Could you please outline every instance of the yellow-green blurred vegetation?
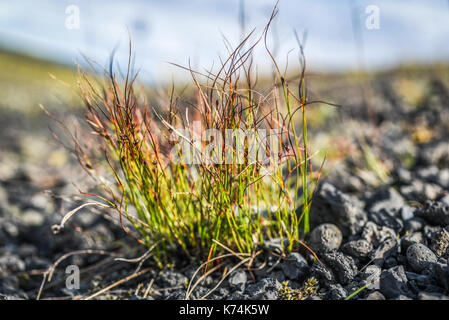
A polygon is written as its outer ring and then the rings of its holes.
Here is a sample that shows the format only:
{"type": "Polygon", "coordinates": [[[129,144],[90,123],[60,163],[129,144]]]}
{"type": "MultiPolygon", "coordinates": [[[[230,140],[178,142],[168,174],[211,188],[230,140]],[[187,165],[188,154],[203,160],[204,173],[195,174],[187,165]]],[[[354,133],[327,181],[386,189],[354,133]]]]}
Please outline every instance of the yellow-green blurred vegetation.
{"type": "Polygon", "coordinates": [[[77,73],[75,68],[7,51],[0,50],[0,92],[1,98],[0,103],[0,107],[31,116],[42,112],[38,105],[40,102],[48,107],[64,105],[68,107],[74,105],[78,96],[76,82],[77,73]]]}

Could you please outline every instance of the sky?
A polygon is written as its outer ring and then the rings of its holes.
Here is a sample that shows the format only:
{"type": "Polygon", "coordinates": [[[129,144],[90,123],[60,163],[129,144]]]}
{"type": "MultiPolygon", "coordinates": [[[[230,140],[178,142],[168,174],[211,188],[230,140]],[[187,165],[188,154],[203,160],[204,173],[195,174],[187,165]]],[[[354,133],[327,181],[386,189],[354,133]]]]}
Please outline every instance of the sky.
{"type": "MultiPolygon", "coordinates": [[[[275,0],[130,0],[125,1],[111,0],[0,0],[0,47],[6,48],[64,63],[71,64],[81,60],[82,54],[102,65],[106,65],[112,51],[116,48],[116,59],[121,66],[127,63],[129,35],[132,39],[136,66],[146,80],[154,81],[179,76],[183,71],[173,66],[169,62],[186,65],[190,62],[196,69],[208,69],[227,53],[224,38],[234,46],[238,44],[241,34],[239,15],[242,1],[245,15],[245,32],[255,29],[255,39],[261,34],[275,4],[275,0]],[[79,23],[72,17],[79,16],[79,23]]],[[[282,64],[292,61],[298,61],[298,49],[293,30],[301,34],[307,32],[305,52],[309,68],[326,71],[343,71],[352,70],[362,66],[369,69],[385,69],[403,63],[429,63],[449,60],[449,0],[287,0],[279,0],[279,11],[269,37],[269,44],[282,64]],[[366,12],[368,6],[375,6],[378,10],[378,28],[366,24],[367,19],[373,18],[372,11],[366,12]]],[[[262,44],[255,53],[256,62],[260,69],[271,65],[262,44]]]]}

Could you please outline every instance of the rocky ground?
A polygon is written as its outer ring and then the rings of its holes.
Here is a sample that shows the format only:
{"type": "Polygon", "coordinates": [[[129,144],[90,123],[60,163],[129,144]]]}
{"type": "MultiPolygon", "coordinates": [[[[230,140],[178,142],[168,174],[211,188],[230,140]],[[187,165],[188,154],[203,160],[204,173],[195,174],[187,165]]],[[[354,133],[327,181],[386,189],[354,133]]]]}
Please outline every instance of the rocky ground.
{"type": "MultiPolygon", "coordinates": [[[[449,91],[443,82],[430,79],[426,84],[426,93],[412,107],[395,95],[394,80],[386,76],[374,86],[374,108],[368,115],[360,111],[360,100],[347,98],[336,116],[325,119],[319,128],[311,130],[315,136],[331,130],[348,133],[351,142],[347,155],[338,157],[326,173],[314,198],[311,215],[312,231],[307,243],[318,256],[318,260],[303,247],[285,257],[278,253],[283,244],[277,238],[265,243],[265,252],[256,259],[251,270],[239,268],[217,286],[223,273],[217,272],[205,277],[193,290],[188,290],[200,277],[192,278],[199,266],[180,260],[174,268],[158,269],[150,259],[145,259],[145,250],[123,232],[117,217],[100,210],[87,208],[72,218],[60,233],[54,235],[51,227],[61,221],[62,215],[81,204],[86,199],[79,196],[78,189],[88,190],[94,185],[82,172],[75,162],[66,159],[60,148],[52,145],[45,125],[36,126],[34,120],[24,124],[20,116],[4,112],[1,117],[2,133],[0,164],[0,299],[36,299],[40,293],[40,299],[183,299],[188,294],[189,298],[226,299],[344,299],[360,289],[353,299],[449,299],[449,91]],[[66,267],[73,264],[80,268],[80,288],[71,290],[66,284],[66,267]],[[375,160],[366,156],[368,152],[357,137],[361,137],[377,156],[375,160]],[[64,254],[69,254],[56,265],[50,282],[48,270],[64,254]],[[343,128],[354,128],[350,133],[343,128]]],[[[239,262],[230,260],[229,268],[239,262]]]]}

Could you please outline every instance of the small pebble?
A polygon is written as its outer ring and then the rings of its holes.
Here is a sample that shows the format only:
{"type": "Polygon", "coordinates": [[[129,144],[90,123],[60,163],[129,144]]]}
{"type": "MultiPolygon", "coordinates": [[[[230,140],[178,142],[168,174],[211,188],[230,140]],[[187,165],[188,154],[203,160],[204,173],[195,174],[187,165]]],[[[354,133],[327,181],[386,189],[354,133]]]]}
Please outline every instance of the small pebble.
{"type": "Polygon", "coordinates": [[[311,232],[310,237],[310,245],[311,249],[319,253],[330,251],[338,249],[342,241],[342,234],[336,225],[325,223],[327,224],[322,224],[318,226],[311,232]]]}

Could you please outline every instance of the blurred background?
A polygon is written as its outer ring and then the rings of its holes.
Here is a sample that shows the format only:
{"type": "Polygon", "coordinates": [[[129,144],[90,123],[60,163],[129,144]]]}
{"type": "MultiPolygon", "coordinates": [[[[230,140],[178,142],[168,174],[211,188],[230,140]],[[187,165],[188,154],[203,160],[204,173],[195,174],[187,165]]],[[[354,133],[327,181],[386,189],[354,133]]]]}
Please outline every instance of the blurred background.
{"type": "MultiPolygon", "coordinates": [[[[133,41],[136,55],[136,66],[140,67],[146,80],[157,81],[171,77],[177,70],[170,67],[167,62],[186,64],[189,58],[193,65],[206,67],[217,61],[218,55],[226,53],[222,37],[227,38],[231,44],[237,44],[243,34],[256,28],[257,33],[261,32],[268,19],[275,4],[274,0],[207,0],[175,1],[135,0],[126,1],[48,0],[35,1],[26,0],[22,1],[3,1],[0,5],[0,46],[4,49],[69,65],[80,60],[81,53],[104,65],[113,49],[117,49],[116,57],[124,65],[127,61],[129,35],[133,41]]],[[[359,68],[361,61],[367,69],[384,69],[406,63],[431,63],[437,61],[445,61],[449,56],[448,36],[449,32],[449,0],[412,1],[402,0],[388,1],[342,0],[290,1],[286,0],[279,3],[280,11],[273,28],[271,43],[275,48],[280,60],[285,60],[288,52],[297,48],[293,30],[308,32],[306,51],[309,67],[315,70],[332,71],[347,71],[359,68]],[[378,9],[379,23],[370,29],[366,22],[372,6],[378,9]]],[[[259,65],[266,66],[268,60],[260,60],[259,65]]]]}

